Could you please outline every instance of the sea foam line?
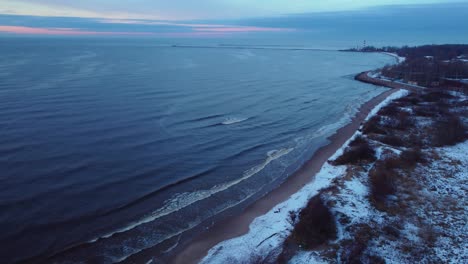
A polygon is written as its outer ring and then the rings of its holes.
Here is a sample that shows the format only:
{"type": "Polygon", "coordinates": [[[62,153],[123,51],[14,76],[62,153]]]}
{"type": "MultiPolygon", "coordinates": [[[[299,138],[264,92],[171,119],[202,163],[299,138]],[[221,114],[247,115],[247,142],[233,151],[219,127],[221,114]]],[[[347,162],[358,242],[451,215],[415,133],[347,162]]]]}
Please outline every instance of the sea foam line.
{"type": "Polygon", "coordinates": [[[287,149],[275,150],[268,152],[266,160],[260,164],[244,172],[241,178],[222,184],[217,185],[208,190],[203,190],[192,192],[181,193],[174,196],[170,199],[164,202],[163,206],[146,217],[138,221],[136,221],[122,228],[92,240],[88,243],[92,243],[102,238],[108,238],[116,234],[126,232],[135,228],[143,224],[145,224],[178,211],[191,205],[197,202],[208,198],[215,194],[226,190],[250,178],[260,172],[272,162],[277,159],[278,159],[294,150],[294,148],[289,148],[287,149]]]}
{"type": "MultiPolygon", "coordinates": [[[[179,240],[180,242],[180,238],[183,233],[190,230],[195,227],[199,225],[202,221],[198,220],[189,224],[189,227],[175,233],[171,234],[168,236],[155,242],[154,245],[158,244],[166,240],[174,238],[175,236],[179,236],[178,242],[179,240]]],[[[255,193],[254,191],[246,196],[241,200],[226,206],[221,210],[216,212],[215,214],[217,214],[241,204],[251,198],[255,193]]],[[[141,252],[150,247],[145,247],[147,248],[136,249],[131,253],[123,256],[119,258],[114,258],[114,262],[117,263],[124,261],[130,257],[141,252]]],[[[177,247],[178,241],[177,244],[163,252],[165,253],[169,252],[172,250],[177,247]]]]}

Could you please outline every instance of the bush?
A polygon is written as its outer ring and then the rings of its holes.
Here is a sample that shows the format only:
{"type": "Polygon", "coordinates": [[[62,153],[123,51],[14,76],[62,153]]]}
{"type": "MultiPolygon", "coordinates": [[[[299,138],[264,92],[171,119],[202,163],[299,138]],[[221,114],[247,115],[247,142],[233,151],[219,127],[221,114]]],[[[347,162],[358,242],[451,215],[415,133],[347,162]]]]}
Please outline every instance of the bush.
{"type": "Polygon", "coordinates": [[[331,239],[336,239],[336,223],[333,215],[323,201],[320,195],[317,195],[310,200],[307,205],[299,214],[299,219],[292,232],[290,238],[304,249],[308,249],[309,250],[324,244],[331,239]]]}
{"type": "Polygon", "coordinates": [[[392,134],[393,135],[387,135],[380,138],[380,142],[381,142],[388,145],[396,147],[401,147],[405,145],[405,143],[401,137],[397,136],[392,134]]]}
{"type": "Polygon", "coordinates": [[[405,130],[412,126],[414,126],[414,121],[408,112],[400,111],[394,117],[394,126],[391,128],[394,128],[398,130],[405,130]]]}
{"type": "Polygon", "coordinates": [[[424,145],[424,137],[422,133],[414,134],[416,133],[412,133],[408,136],[408,140],[405,141],[405,146],[410,147],[416,148],[420,150],[424,145]]]}
{"type": "Polygon", "coordinates": [[[436,242],[437,242],[438,236],[437,232],[436,231],[433,226],[424,226],[424,227],[419,229],[419,236],[426,246],[430,247],[430,248],[434,247],[436,242]]]}
{"type": "Polygon", "coordinates": [[[367,224],[357,224],[357,232],[352,236],[352,240],[348,241],[351,243],[346,243],[343,248],[343,251],[340,257],[340,263],[356,264],[365,263],[370,263],[368,262],[362,262],[366,257],[364,253],[368,247],[369,242],[375,234],[373,228],[367,224]]]}
{"type": "Polygon", "coordinates": [[[372,255],[374,256],[369,256],[369,260],[368,263],[377,264],[384,264],[386,263],[385,259],[381,258],[383,257],[372,255]]]}
{"type": "Polygon", "coordinates": [[[407,103],[412,105],[416,105],[420,103],[421,101],[416,93],[412,93],[408,95],[408,96],[400,98],[394,101],[398,103],[400,102],[403,103],[407,103]]]}
{"type": "Polygon", "coordinates": [[[426,117],[435,117],[439,115],[439,111],[438,107],[430,105],[425,105],[423,106],[419,106],[414,108],[414,112],[417,116],[426,117]]]}
{"type": "Polygon", "coordinates": [[[434,92],[431,92],[422,94],[421,97],[424,101],[429,102],[437,102],[442,100],[446,100],[453,99],[454,97],[454,96],[447,92],[443,91],[438,91],[434,92]]]}
{"type": "Polygon", "coordinates": [[[380,125],[381,119],[381,117],[379,116],[374,116],[364,124],[362,131],[365,134],[380,134],[384,135],[388,133],[382,128],[382,126],[380,125]]]}
{"type": "Polygon", "coordinates": [[[414,149],[406,150],[401,153],[400,158],[402,165],[401,167],[404,168],[411,169],[415,167],[417,163],[422,163],[426,162],[426,160],[420,148],[416,148],[414,149]]]}
{"type": "Polygon", "coordinates": [[[388,236],[394,239],[400,238],[400,230],[392,225],[388,225],[382,228],[382,231],[388,236]]]}
{"type": "Polygon", "coordinates": [[[463,100],[461,101],[456,103],[455,106],[458,107],[462,108],[464,107],[468,107],[468,100],[463,100]]]}
{"type": "Polygon", "coordinates": [[[370,188],[370,199],[371,201],[377,209],[382,210],[385,206],[386,199],[388,195],[393,195],[396,191],[395,183],[396,173],[393,169],[393,167],[396,167],[398,163],[398,159],[388,159],[390,160],[385,160],[376,164],[369,174],[370,188]],[[387,161],[390,162],[386,165],[387,161]]]}
{"type": "Polygon", "coordinates": [[[376,160],[375,154],[375,150],[370,146],[366,139],[360,136],[353,140],[345,150],[343,154],[331,163],[334,165],[357,164],[365,161],[372,162],[376,160]]]}
{"type": "Polygon", "coordinates": [[[352,147],[359,147],[359,146],[367,144],[367,140],[364,137],[360,136],[356,136],[354,140],[349,143],[349,146],[352,147]]]}
{"type": "Polygon", "coordinates": [[[382,127],[388,131],[388,128],[398,130],[405,130],[413,126],[414,126],[415,123],[413,119],[408,112],[404,111],[395,112],[393,116],[386,116],[382,118],[380,122],[381,126],[382,127]]]}
{"type": "Polygon", "coordinates": [[[463,123],[458,116],[450,115],[445,119],[438,120],[434,126],[434,132],[433,136],[432,145],[437,147],[448,146],[454,145],[458,143],[463,142],[468,138],[466,126],[463,123]]]}
{"type": "Polygon", "coordinates": [[[393,103],[385,107],[378,112],[378,115],[383,116],[396,116],[400,111],[400,110],[397,105],[398,104],[393,103]]]}

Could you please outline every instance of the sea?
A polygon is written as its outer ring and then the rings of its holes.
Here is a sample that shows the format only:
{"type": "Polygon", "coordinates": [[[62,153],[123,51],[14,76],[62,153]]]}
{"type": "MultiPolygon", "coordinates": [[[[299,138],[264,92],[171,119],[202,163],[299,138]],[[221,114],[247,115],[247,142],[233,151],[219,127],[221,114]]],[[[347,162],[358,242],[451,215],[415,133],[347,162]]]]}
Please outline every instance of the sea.
{"type": "Polygon", "coordinates": [[[314,154],[336,130],[348,123],[361,105],[386,89],[354,81],[353,77],[357,73],[395,63],[395,58],[382,54],[351,53],[300,46],[230,44],[227,39],[202,45],[172,41],[85,38],[4,38],[0,42],[0,258],[2,263],[129,263],[151,256],[163,263],[166,256],[220,219],[235,214],[282,183],[314,154]]]}

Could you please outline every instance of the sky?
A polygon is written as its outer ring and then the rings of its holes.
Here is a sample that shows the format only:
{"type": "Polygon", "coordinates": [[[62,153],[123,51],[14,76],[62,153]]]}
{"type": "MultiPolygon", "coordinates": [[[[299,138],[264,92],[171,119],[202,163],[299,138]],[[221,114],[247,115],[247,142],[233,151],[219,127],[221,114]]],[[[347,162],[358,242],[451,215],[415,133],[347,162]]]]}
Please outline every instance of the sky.
{"type": "Polygon", "coordinates": [[[401,43],[424,41],[429,43],[450,42],[463,42],[468,34],[464,25],[468,25],[468,0],[453,2],[453,0],[280,0],[78,0],[0,0],[0,35],[13,36],[21,35],[62,36],[116,36],[170,38],[209,38],[249,36],[276,36],[279,40],[282,36],[295,37],[324,38],[367,39],[373,37],[380,42],[386,37],[400,35],[405,32],[409,37],[401,43]],[[416,40],[424,35],[426,39],[416,40]]]}
{"type": "Polygon", "coordinates": [[[0,14],[16,14],[42,16],[98,17],[103,18],[171,20],[216,19],[225,19],[253,17],[275,16],[299,13],[352,10],[375,6],[411,4],[444,3],[451,2],[446,0],[319,0],[78,0],[0,0],[0,14]]]}

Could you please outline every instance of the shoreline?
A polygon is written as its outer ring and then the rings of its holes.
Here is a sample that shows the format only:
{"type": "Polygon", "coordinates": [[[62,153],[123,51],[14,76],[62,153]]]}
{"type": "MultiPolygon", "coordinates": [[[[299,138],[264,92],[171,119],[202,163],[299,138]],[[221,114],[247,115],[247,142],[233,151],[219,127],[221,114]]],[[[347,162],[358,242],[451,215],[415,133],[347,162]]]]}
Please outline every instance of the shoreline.
{"type": "Polygon", "coordinates": [[[368,74],[373,71],[365,71],[355,76],[355,80],[366,83],[378,86],[381,86],[393,89],[405,89],[415,93],[417,93],[423,89],[428,89],[425,87],[415,86],[407,84],[400,82],[394,82],[389,80],[373,78],[368,75],[368,74]]]}
{"type": "MultiPolygon", "coordinates": [[[[298,192],[305,185],[313,180],[322,167],[336,151],[340,149],[355,133],[373,109],[391,95],[401,89],[403,85],[398,84],[399,87],[389,87],[392,89],[383,92],[360,106],[357,113],[352,119],[350,123],[340,128],[331,136],[327,139],[331,142],[318,149],[314,154],[304,165],[277,188],[247,207],[243,212],[229,219],[225,219],[217,222],[214,226],[207,231],[199,235],[184,248],[173,257],[170,262],[178,264],[194,263],[198,263],[207,255],[209,250],[218,244],[222,242],[248,233],[250,224],[258,217],[267,213],[277,205],[287,200],[292,195],[298,192]],[[226,227],[230,227],[227,231],[226,227]]],[[[368,79],[367,71],[356,76],[356,80],[364,81],[357,78],[364,74],[368,79]]],[[[385,85],[378,84],[376,85],[388,87],[385,85]]]]}

